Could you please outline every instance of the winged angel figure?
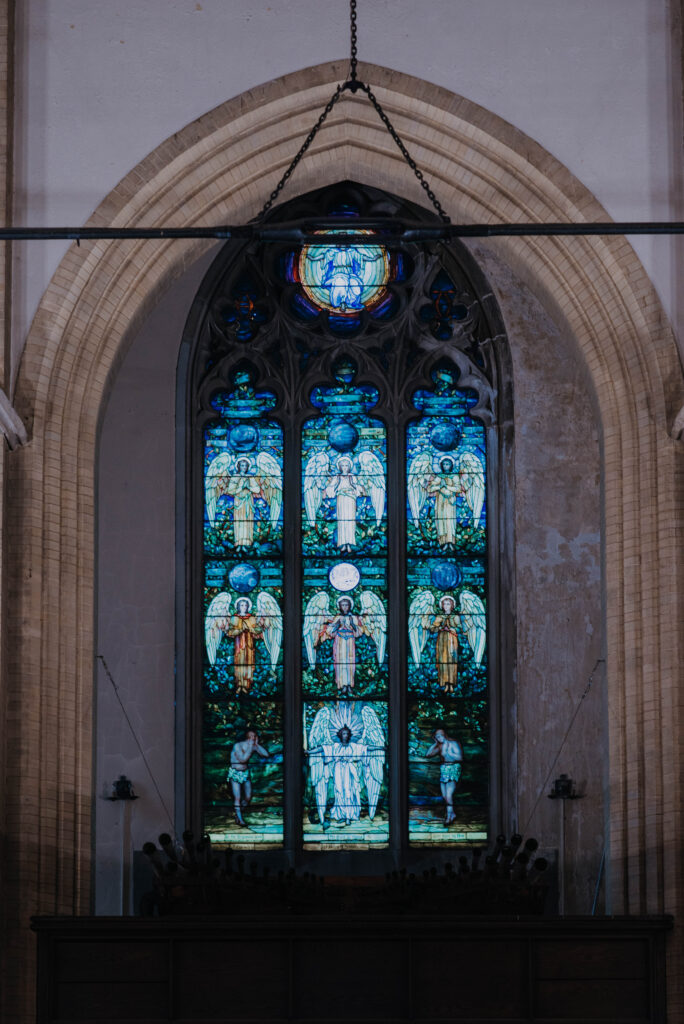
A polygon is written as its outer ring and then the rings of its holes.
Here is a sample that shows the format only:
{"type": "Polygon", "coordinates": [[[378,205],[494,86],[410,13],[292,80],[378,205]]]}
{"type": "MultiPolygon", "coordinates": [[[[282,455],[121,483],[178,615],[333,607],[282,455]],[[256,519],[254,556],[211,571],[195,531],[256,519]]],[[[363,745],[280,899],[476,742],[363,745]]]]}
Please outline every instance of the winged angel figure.
{"type": "Polygon", "coordinates": [[[375,453],[367,450],[358,454],[358,473],[354,473],[354,459],[348,455],[342,455],[337,458],[334,471],[331,467],[328,451],[315,452],[308,460],[305,469],[303,488],[304,503],[307,520],[310,527],[315,527],[317,515],[324,498],[335,502],[337,527],[336,546],[345,552],[351,552],[356,545],[357,500],[367,495],[370,499],[378,527],[382,519],[385,503],[385,473],[381,462],[375,453]]]}
{"type": "Polygon", "coordinates": [[[235,685],[237,694],[247,694],[252,686],[256,664],[256,644],[261,641],[267,649],[271,664],[271,673],[275,672],[282,641],[283,627],[281,610],[275,598],[265,591],[258,593],[256,601],[256,616],[252,612],[252,600],[243,596],[237,598],[233,614],[230,613],[231,595],[223,591],[215,596],[208,607],[205,619],[205,639],[210,664],[215,664],[219,646],[224,636],[231,638],[234,646],[233,661],[235,685]]]}
{"type": "Polygon", "coordinates": [[[459,457],[443,456],[439,461],[439,471],[435,470],[430,452],[424,451],[417,454],[410,464],[408,476],[408,495],[410,512],[414,523],[419,524],[422,512],[429,497],[434,497],[434,514],[438,543],[442,548],[455,547],[457,522],[456,503],[458,498],[464,498],[471,512],[474,528],[478,527],[485,498],[485,479],[483,466],[479,458],[471,452],[463,452],[459,457]]]}
{"type": "Polygon", "coordinates": [[[308,249],[307,258],[312,262],[320,262],[322,266],[320,271],[321,289],[328,292],[328,301],[332,307],[343,311],[363,309],[362,297],[364,292],[366,273],[366,264],[385,259],[383,251],[377,247],[333,246],[320,247],[316,246],[308,249]]]}
{"type": "Polygon", "coordinates": [[[309,601],[305,611],[303,632],[309,666],[315,668],[317,647],[323,642],[332,641],[332,653],[336,686],[341,696],[349,696],[355,685],[356,657],[356,644],[358,639],[365,635],[371,638],[375,645],[378,665],[384,662],[387,628],[387,615],[381,599],[372,591],[363,591],[360,596],[360,614],[353,614],[353,599],[348,596],[340,596],[337,601],[337,614],[331,614],[329,593],[318,591],[309,601]]]}
{"type": "Polygon", "coordinates": [[[429,635],[436,634],[436,667],[439,686],[447,693],[454,693],[457,684],[458,650],[458,629],[462,622],[476,666],[480,666],[484,654],[486,639],[486,617],[484,605],[478,596],[469,591],[461,591],[459,605],[460,615],[455,612],[456,604],[454,597],[445,594],[439,601],[439,613],[435,607],[435,596],[426,590],[417,594],[411,602],[409,610],[409,638],[414,664],[419,667],[429,635]]]}
{"type": "Polygon", "coordinates": [[[212,460],[208,468],[205,481],[205,499],[209,524],[214,527],[219,501],[225,495],[233,498],[232,512],[235,547],[249,547],[254,543],[255,501],[264,502],[268,509],[271,529],[277,525],[282,505],[282,472],[277,460],[268,452],[263,451],[256,454],[256,472],[252,459],[244,455],[233,456],[225,451],[212,460]]]}
{"type": "Polygon", "coordinates": [[[375,816],[383,778],[385,755],[385,738],[377,714],[369,704],[360,707],[355,703],[322,707],[316,714],[308,738],[309,767],[311,782],[315,795],[319,820],[324,829],[328,827],[325,818],[327,806],[329,782],[332,778],[334,802],[330,812],[331,821],[345,826],[361,817],[361,785],[365,784],[368,806],[368,816],[372,820],[375,816]]]}

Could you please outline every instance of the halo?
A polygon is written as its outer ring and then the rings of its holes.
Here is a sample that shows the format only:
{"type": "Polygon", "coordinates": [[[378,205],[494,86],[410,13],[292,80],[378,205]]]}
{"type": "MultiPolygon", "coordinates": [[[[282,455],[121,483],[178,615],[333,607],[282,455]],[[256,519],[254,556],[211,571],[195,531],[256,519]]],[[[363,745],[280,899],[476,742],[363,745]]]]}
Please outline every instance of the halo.
{"type": "Polygon", "coordinates": [[[451,601],[454,609],[457,607],[457,603],[455,597],[449,594],[445,594],[440,599],[438,603],[439,607],[443,609],[443,602],[447,600],[451,601]]]}
{"type": "Polygon", "coordinates": [[[240,602],[245,601],[248,605],[248,612],[252,610],[253,604],[252,600],[244,595],[240,595],[236,600],[235,607],[237,614],[237,607],[240,602]]]}
{"type": "Polygon", "coordinates": [[[437,455],[433,456],[432,465],[433,470],[436,474],[441,472],[441,464],[445,459],[449,459],[452,464],[452,472],[456,469],[457,459],[455,455],[448,452],[439,452],[437,455]]]}
{"type": "Polygon", "coordinates": [[[252,460],[248,456],[238,453],[235,458],[233,469],[237,469],[239,462],[243,461],[248,464],[248,470],[252,468],[252,460]]]}
{"type": "Polygon", "coordinates": [[[350,469],[353,470],[354,468],[354,463],[352,458],[349,455],[343,454],[338,457],[335,464],[339,470],[341,461],[346,461],[350,464],[350,469]]]}
{"type": "Polygon", "coordinates": [[[340,609],[340,602],[344,600],[349,602],[350,606],[350,613],[354,606],[354,602],[352,598],[345,594],[340,596],[337,600],[337,605],[340,609]]]}

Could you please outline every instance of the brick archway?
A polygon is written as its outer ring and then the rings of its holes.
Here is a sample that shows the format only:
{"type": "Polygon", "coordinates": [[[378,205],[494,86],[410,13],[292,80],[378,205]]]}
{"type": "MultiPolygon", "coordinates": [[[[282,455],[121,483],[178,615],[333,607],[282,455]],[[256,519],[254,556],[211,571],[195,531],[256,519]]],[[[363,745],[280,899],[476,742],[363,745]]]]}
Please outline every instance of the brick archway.
{"type": "MultiPolygon", "coordinates": [[[[6,794],[7,814],[17,841],[9,851],[9,881],[15,894],[10,911],[24,951],[31,950],[24,924],[27,912],[85,913],[89,906],[94,587],[95,466],[97,429],[109,381],[131,338],[164,289],[204,250],[199,242],[89,242],[67,252],[45,294],[29,334],[18,380],[16,405],[30,432],[31,442],[9,458],[10,611],[7,763],[19,767],[6,794]]],[[[500,240],[497,250],[562,312],[582,351],[598,400],[603,431],[612,904],[613,912],[675,911],[683,831],[680,779],[678,666],[681,659],[680,532],[676,516],[682,476],[681,455],[669,432],[683,397],[681,370],[670,328],[649,279],[624,238],[500,240]]],[[[123,226],[246,222],[257,212],[346,69],[346,63],[329,63],[287,76],[231,100],[186,127],[151,153],[104,199],[89,224],[123,226]]],[[[446,90],[383,68],[364,66],[362,71],[455,221],[607,220],[597,201],[561,164],[511,125],[446,90]]],[[[292,181],[288,196],[350,177],[421,202],[423,194],[372,109],[362,99],[344,96],[292,181]]]]}

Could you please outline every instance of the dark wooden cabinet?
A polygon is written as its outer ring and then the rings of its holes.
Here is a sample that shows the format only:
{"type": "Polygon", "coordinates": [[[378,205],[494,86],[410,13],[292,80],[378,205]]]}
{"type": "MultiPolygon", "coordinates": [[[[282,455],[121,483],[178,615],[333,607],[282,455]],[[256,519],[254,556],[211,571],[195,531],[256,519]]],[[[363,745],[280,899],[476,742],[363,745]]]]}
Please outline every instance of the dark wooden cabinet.
{"type": "Polygon", "coordinates": [[[510,1022],[665,1022],[665,941],[671,918],[487,918],[394,916],[282,916],[277,917],[135,918],[35,918],[32,924],[38,935],[38,1024],[85,1022],[156,1024],[195,1024],[221,1021],[260,1024],[283,1021],[322,1022],[510,1022]]]}

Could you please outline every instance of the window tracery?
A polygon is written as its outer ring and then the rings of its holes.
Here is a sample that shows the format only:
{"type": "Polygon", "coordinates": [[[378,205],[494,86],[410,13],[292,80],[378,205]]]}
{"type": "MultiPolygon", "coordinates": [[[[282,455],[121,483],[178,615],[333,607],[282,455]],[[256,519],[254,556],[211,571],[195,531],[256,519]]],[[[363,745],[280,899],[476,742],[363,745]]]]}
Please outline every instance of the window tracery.
{"type": "MultiPolygon", "coordinates": [[[[498,454],[500,352],[492,339],[501,335],[492,301],[483,304],[462,265],[439,249],[387,250],[378,235],[360,238],[358,246],[338,246],[329,231],[319,244],[296,248],[249,245],[219,257],[203,291],[189,388],[191,417],[189,536],[191,600],[187,676],[193,680],[191,763],[201,765],[202,784],[195,786],[194,824],[210,832],[214,841],[251,849],[283,846],[291,851],[378,850],[484,841],[492,824],[491,689],[500,687],[499,640],[487,607],[498,595],[498,572],[488,532],[496,493],[498,454]],[[200,594],[196,564],[203,565],[200,594]]],[[[343,211],[348,218],[403,205],[385,194],[347,184],[287,204],[287,219],[343,211]]]]}

